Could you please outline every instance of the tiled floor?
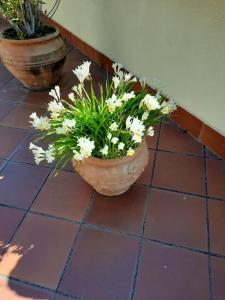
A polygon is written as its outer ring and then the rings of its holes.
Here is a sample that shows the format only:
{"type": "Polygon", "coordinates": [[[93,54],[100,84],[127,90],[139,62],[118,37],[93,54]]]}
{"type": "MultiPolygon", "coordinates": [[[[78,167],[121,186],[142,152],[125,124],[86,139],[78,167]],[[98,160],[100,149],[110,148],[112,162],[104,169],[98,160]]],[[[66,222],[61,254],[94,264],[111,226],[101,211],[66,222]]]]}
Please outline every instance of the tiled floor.
{"type": "MultiPolygon", "coordinates": [[[[0,252],[0,300],[46,299],[51,300],[67,300],[71,299],[98,300],[225,300],[225,162],[206,149],[173,123],[164,123],[157,127],[156,135],[148,140],[150,158],[148,167],[136,184],[124,195],[111,198],[100,195],[81,179],[72,172],[69,166],[55,177],[51,176],[52,168],[44,164],[35,167],[32,157],[27,148],[35,133],[29,128],[27,116],[33,111],[42,112],[49,98],[48,92],[31,92],[23,88],[0,64],[0,252]]],[[[70,70],[87,58],[74,48],[68,47],[69,53],[60,83],[65,96],[75,79],[70,70]]],[[[96,80],[105,79],[105,73],[96,65],[92,65],[96,80]]]]}

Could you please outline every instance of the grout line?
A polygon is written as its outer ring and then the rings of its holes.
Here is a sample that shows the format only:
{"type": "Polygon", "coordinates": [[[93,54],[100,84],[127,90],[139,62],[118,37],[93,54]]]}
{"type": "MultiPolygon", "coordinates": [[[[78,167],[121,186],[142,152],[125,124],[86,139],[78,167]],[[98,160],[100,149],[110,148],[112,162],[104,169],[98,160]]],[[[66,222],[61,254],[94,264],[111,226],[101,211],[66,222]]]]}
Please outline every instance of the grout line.
{"type": "MultiPolygon", "coordinates": [[[[84,222],[82,226],[82,228],[88,228],[97,230],[113,234],[121,235],[125,237],[132,238],[138,238],[136,239],[142,238],[149,241],[176,248],[180,248],[195,252],[204,254],[209,255],[213,257],[219,257],[217,258],[225,259],[225,255],[220,254],[206,251],[189,247],[160,240],[154,239],[150,237],[145,236],[142,234],[136,234],[121,230],[119,230],[104,226],[96,224],[92,224],[84,222]]],[[[79,221],[74,220],[48,214],[47,213],[37,212],[30,210],[29,209],[29,214],[39,215],[44,217],[62,221],[67,222],[74,224],[81,225],[81,222],[79,221]]],[[[0,204],[0,207],[6,207],[11,209],[15,209],[22,212],[26,213],[26,209],[16,207],[4,204],[0,204]]]]}
{"type": "Polygon", "coordinates": [[[17,153],[20,149],[21,145],[25,142],[26,139],[29,134],[30,130],[29,132],[28,130],[23,138],[19,143],[14,150],[10,155],[8,158],[9,159],[4,159],[5,163],[1,169],[0,167],[0,174],[5,170],[10,162],[12,162],[12,159],[17,153]]]}
{"type": "Polygon", "coordinates": [[[21,128],[7,125],[3,124],[0,122],[0,127],[14,129],[18,131],[30,131],[30,128],[21,128]]]}
{"type": "Polygon", "coordinates": [[[3,274],[1,274],[0,277],[0,279],[6,280],[10,279],[12,281],[17,283],[21,285],[27,286],[32,288],[41,290],[47,292],[53,293],[55,297],[56,296],[62,296],[69,297],[71,299],[77,300],[81,300],[81,298],[76,296],[71,295],[63,292],[60,292],[56,293],[56,290],[43,286],[33,283],[20,279],[16,278],[12,276],[9,276],[9,277],[3,274]]]}
{"type": "MultiPolygon", "coordinates": [[[[63,270],[57,286],[56,291],[58,294],[60,286],[63,279],[64,275],[65,274],[71,258],[73,253],[74,253],[77,242],[86,220],[86,218],[92,205],[95,194],[95,190],[93,190],[91,194],[86,208],[81,222],[78,230],[75,235],[70,251],[68,256],[63,270]]],[[[55,300],[55,296],[54,299],[52,300],[55,300]]]]}
{"type": "MultiPolygon", "coordinates": [[[[170,188],[168,188],[152,185],[145,184],[136,182],[135,185],[146,187],[148,188],[149,186],[155,189],[164,190],[162,191],[167,191],[189,195],[195,197],[207,198],[213,201],[218,201],[225,202],[225,199],[220,198],[211,196],[207,196],[200,194],[191,193],[186,191],[178,190],[170,188]]],[[[11,158],[13,159],[9,162],[20,164],[25,164],[35,166],[37,167],[37,165],[35,163],[26,161],[18,160],[14,159],[14,157],[11,158]]],[[[62,169],[62,171],[70,173],[74,173],[74,171],[72,170],[66,169],[62,169]]],[[[1,158],[0,156],[0,160],[2,160],[7,162],[10,160],[2,157],[1,158]]],[[[49,169],[49,167],[45,165],[40,165],[39,167],[49,169]]],[[[18,146],[20,146],[20,149],[23,145],[22,144],[25,143],[26,140],[25,140],[20,143],[23,143],[18,146]]],[[[156,151],[158,150],[152,149],[150,150],[154,150],[156,151]]],[[[28,134],[29,136],[30,132],[28,132],[28,134]]],[[[0,171],[1,173],[1,169],[0,167],[0,171]]],[[[27,137],[28,139],[28,135],[27,137]]]]}
{"type": "MultiPolygon", "coordinates": [[[[188,195],[195,197],[199,197],[204,198],[215,201],[218,201],[225,202],[225,199],[213,197],[209,196],[211,197],[204,195],[196,194],[184,191],[181,191],[173,189],[161,187],[152,185],[151,187],[157,189],[165,191],[175,192],[176,193],[180,193],[188,195]]],[[[143,185],[142,183],[141,185],[143,185]]],[[[145,184],[144,186],[146,186],[145,184]]]]}
{"type": "Polygon", "coordinates": [[[18,104],[10,102],[4,102],[2,103],[1,101],[0,104],[6,104],[4,103],[8,104],[13,104],[13,105],[12,109],[2,116],[0,120],[0,124],[10,113],[12,113],[14,110],[18,105],[18,104]]]}
{"type": "Polygon", "coordinates": [[[135,269],[133,276],[132,286],[131,295],[130,299],[133,300],[135,296],[136,285],[137,281],[138,274],[140,267],[141,257],[141,253],[143,244],[144,236],[144,232],[147,221],[147,215],[150,201],[151,191],[151,186],[153,182],[154,173],[156,162],[157,151],[159,143],[161,130],[162,128],[162,119],[159,126],[159,131],[157,139],[156,148],[154,155],[152,172],[151,177],[149,189],[146,201],[145,209],[144,214],[143,224],[142,231],[142,235],[139,241],[137,257],[135,269]]]}
{"type": "MultiPolygon", "coordinates": [[[[208,203],[209,201],[207,197],[206,199],[205,200],[205,204],[206,222],[206,229],[207,237],[208,253],[212,252],[211,251],[210,233],[209,220],[209,208],[208,203]]],[[[213,298],[212,282],[211,265],[211,257],[212,256],[208,255],[208,275],[209,293],[209,299],[212,300],[213,298]]],[[[206,149],[204,146],[204,163],[205,181],[205,190],[206,196],[208,196],[208,185],[207,168],[207,164],[206,157],[205,152],[206,154],[206,149]]]]}
{"type": "MultiPolygon", "coordinates": [[[[158,147],[157,151],[167,153],[176,154],[186,156],[195,157],[204,159],[204,154],[202,155],[186,152],[178,152],[170,150],[163,149],[159,149],[158,147]]],[[[216,160],[224,160],[224,159],[217,156],[213,157],[211,156],[207,156],[206,154],[206,158],[216,160]]],[[[156,150],[156,148],[152,147],[148,147],[148,149],[152,150],[156,150]]],[[[205,146],[201,144],[200,144],[203,148],[205,146]]]]}
{"type": "MultiPolygon", "coordinates": [[[[10,238],[7,242],[7,244],[10,244],[13,240],[16,234],[23,222],[29,212],[29,211],[36,199],[42,188],[49,177],[51,172],[51,170],[49,170],[49,172],[46,177],[42,182],[40,185],[40,186],[37,192],[32,201],[28,207],[24,212],[25,212],[24,215],[20,221],[17,225],[16,229],[15,229],[10,238]]],[[[0,255],[4,255],[4,247],[1,252],[0,250],[0,255]]]]}

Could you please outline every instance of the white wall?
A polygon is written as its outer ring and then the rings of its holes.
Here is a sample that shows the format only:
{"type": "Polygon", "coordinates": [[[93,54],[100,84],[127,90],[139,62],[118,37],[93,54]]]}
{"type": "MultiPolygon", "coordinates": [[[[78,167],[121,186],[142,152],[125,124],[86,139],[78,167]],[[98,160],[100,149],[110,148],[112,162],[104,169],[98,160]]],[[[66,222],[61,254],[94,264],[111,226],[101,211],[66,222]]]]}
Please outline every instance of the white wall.
{"type": "MultiPolygon", "coordinates": [[[[164,93],[175,100],[182,107],[225,136],[225,0],[62,0],[54,19],[81,39],[112,59],[121,63],[129,70],[137,75],[146,77],[148,83],[154,87],[160,85],[164,93]]],[[[53,0],[47,0],[49,8],[53,0]]]]}

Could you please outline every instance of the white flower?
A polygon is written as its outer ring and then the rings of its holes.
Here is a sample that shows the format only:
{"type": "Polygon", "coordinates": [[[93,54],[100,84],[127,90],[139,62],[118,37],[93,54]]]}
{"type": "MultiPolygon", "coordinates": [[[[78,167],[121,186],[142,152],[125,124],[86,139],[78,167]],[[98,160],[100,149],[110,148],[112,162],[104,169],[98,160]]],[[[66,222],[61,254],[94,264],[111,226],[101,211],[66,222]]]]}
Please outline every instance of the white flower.
{"type": "Polygon", "coordinates": [[[46,160],[48,163],[52,163],[55,159],[54,153],[54,149],[52,145],[49,145],[48,149],[45,151],[46,160]]]}
{"type": "Polygon", "coordinates": [[[116,137],[113,137],[111,140],[112,143],[115,144],[120,140],[116,137]]]}
{"type": "Polygon", "coordinates": [[[77,77],[81,84],[82,83],[83,83],[85,79],[89,77],[90,73],[89,69],[90,69],[91,62],[85,61],[82,65],[78,66],[74,71],[73,69],[73,72],[77,77]]]}
{"type": "Polygon", "coordinates": [[[91,141],[90,138],[82,137],[78,139],[78,143],[77,144],[80,148],[80,153],[83,158],[89,158],[87,157],[91,156],[93,149],[95,148],[94,141],[91,141]]]}
{"type": "Polygon", "coordinates": [[[107,155],[108,153],[108,147],[109,149],[108,145],[105,145],[101,150],[100,148],[100,152],[104,155],[107,155]]]}
{"type": "Polygon", "coordinates": [[[44,160],[45,160],[45,152],[42,147],[37,146],[32,143],[30,143],[29,147],[30,151],[31,149],[34,156],[34,159],[36,164],[39,165],[40,162],[44,160]]]}
{"type": "Polygon", "coordinates": [[[126,121],[126,127],[132,134],[132,140],[136,142],[136,143],[140,143],[142,140],[142,136],[143,138],[144,134],[145,127],[142,121],[137,118],[133,117],[132,119],[129,115],[126,121]]]}
{"type": "Polygon", "coordinates": [[[57,127],[56,130],[56,134],[61,135],[66,135],[68,133],[68,129],[66,128],[61,127],[57,127]]]}
{"type": "Polygon", "coordinates": [[[124,75],[124,81],[127,82],[137,82],[137,78],[132,76],[135,76],[131,73],[127,73],[125,74],[124,75]]]}
{"type": "Polygon", "coordinates": [[[120,83],[120,78],[116,76],[115,75],[112,79],[114,85],[114,89],[116,90],[120,83]]]}
{"type": "Polygon", "coordinates": [[[60,100],[60,87],[59,86],[55,86],[55,88],[50,91],[49,94],[51,96],[56,100],[60,100]]]}
{"type": "Polygon", "coordinates": [[[121,142],[118,144],[118,150],[123,150],[125,146],[125,144],[121,142]]]}
{"type": "Polygon", "coordinates": [[[135,98],[135,94],[133,90],[132,92],[128,93],[126,93],[122,96],[121,100],[125,102],[129,100],[130,99],[135,98]]]}
{"type": "Polygon", "coordinates": [[[142,100],[140,103],[140,107],[142,107],[144,104],[149,111],[152,110],[160,109],[161,107],[156,97],[152,96],[149,94],[147,94],[142,100]]]}
{"type": "Polygon", "coordinates": [[[67,128],[71,129],[75,128],[76,122],[74,119],[65,119],[62,124],[63,127],[69,127],[67,128]]]}
{"type": "Polygon", "coordinates": [[[131,117],[129,115],[126,121],[126,128],[130,130],[130,132],[134,133],[143,132],[145,129],[145,127],[142,121],[135,117],[131,117]]]}
{"type": "Polygon", "coordinates": [[[72,89],[77,95],[81,96],[82,94],[82,84],[79,84],[74,86],[73,85],[72,89]]]}
{"type": "Polygon", "coordinates": [[[60,114],[62,112],[66,109],[65,108],[61,102],[54,100],[48,103],[48,107],[47,109],[50,113],[51,111],[51,116],[53,119],[57,118],[60,114]]]}
{"type": "Polygon", "coordinates": [[[74,129],[76,125],[76,121],[74,119],[70,120],[72,119],[65,119],[62,123],[62,127],[60,127],[56,128],[56,133],[59,134],[63,134],[65,135],[73,129],[74,129]]]}
{"type": "Polygon", "coordinates": [[[138,133],[134,133],[136,134],[133,134],[132,139],[135,143],[141,143],[143,134],[138,133]]]}
{"type": "Polygon", "coordinates": [[[131,126],[131,123],[132,117],[128,116],[127,120],[126,121],[126,127],[128,130],[131,126]]]}
{"type": "Polygon", "coordinates": [[[118,127],[117,123],[115,122],[114,122],[110,125],[109,129],[112,131],[116,131],[118,127]]]}
{"type": "Polygon", "coordinates": [[[126,73],[124,76],[124,81],[126,82],[130,80],[133,75],[132,73],[126,73]]]}
{"type": "Polygon", "coordinates": [[[30,121],[30,122],[34,128],[42,131],[47,130],[49,130],[51,126],[49,122],[49,119],[46,117],[37,117],[36,113],[32,113],[30,116],[31,119],[33,119],[33,121],[30,121]]]}
{"type": "Polygon", "coordinates": [[[78,161],[82,160],[83,159],[81,155],[78,151],[74,150],[73,149],[73,154],[74,154],[73,158],[78,161]]]}
{"type": "Polygon", "coordinates": [[[74,93],[70,93],[69,92],[68,97],[72,102],[75,102],[76,98],[75,100],[75,96],[74,93]]]}
{"type": "Polygon", "coordinates": [[[106,101],[107,107],[108,105],[109,112],[114,112],[117,107],[121,107],[122,106],[122,102],[119,98],[118,100],[115,94],[113,94],[111,98],[107,99],[106,101]]]}
{"type": "Polygon", "coordinates": [[[135,152],[132,148],[129,148],[127,152],[128,157],[129,156],[133,156],[135,152]]]}
{"type": "Polygon", "coordinates": [[[112,137],[112,134],[110,132],[107,136],[107,137],[110,141],[112,137]]]}
{"type": "Polygon", "coordinates": [[[122,70],[119,70],[117,73],[117,74],[120,79],[120,81],[123,81],[124,73],[122,70]]]}
{"type": "Polygon", "coordinates": [[[120,72],[120,70],[123,66],[119,63],[114,63],[112,64],[112,68],[113,68],[115,73],[117,73],[119,70],[120,72]]]}
{"type": "Polygon", "coordinates": [[[142,88],[145,88],[146,84],[146,78],[142,77],[139,79],[139,83],[140,82],[142,88]]]}
{"type": "Polygon", "coordinates": [[[177,107],[174,101],[170,100],[168,102],[164,101],[161,105],[162,109],[161,110],[162,114],[166,114],[164,115],[172,113],[173,111],[177,109],[177,107]]]}
{"type": "Polygon", "coordinates": [[[149,116],[149,112],[144,112],[142,116],[142,121],[143,121],[147,120],[149,116]]]}
{"type": "Polygon", "coordinates": [[[154,136],[154,129],[151,125],[147,130],[147,135],[150,136],[154,136]]]}

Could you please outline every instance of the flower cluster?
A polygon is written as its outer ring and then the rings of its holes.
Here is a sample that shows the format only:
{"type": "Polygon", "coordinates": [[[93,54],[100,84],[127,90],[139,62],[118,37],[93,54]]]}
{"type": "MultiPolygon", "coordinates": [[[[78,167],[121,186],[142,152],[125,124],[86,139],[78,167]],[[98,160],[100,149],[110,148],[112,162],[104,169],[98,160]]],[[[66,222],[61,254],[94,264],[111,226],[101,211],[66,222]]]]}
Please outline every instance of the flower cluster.
{"type": "Polygon", "coordinates": [[[81,66],[77,67],[73,72],[80,82],[72,88],[72,92],[68,96],[67,101],[61,99],[60,89],[57,85],[49,94],[53,99],[49,103],[47,107],[48,115],[38,117],[36,113],[32,113],[30,117],[32,126],[36,129],[41,131],[41,137],[49,142],[49,147],[45,150],[31,143],[30,146],[37,164],[44,160],[51,164],[55,160],[60,164],[65,164],[73,158],[74,160],[81,161],[91,156],[104,159],[111,159],[134,155],[136,147],[143,142],[145,136],[154,136],[154,125],[159,123],[162,116],[172,113],[176,108],[175,103],[171,100],[166,102],[163,96],[158,94],[154,95],[149,94],[145,89],[145,84],[142,84],[142,89],[135,93],[133,88],[138,79],[133,74],[125,72],[120,64],[113,63],[114,75],[111,81],[107,80],[104,88],[100,85],[100,96],[98,96],[93,86],[90,71],[91,62],[84,62],[81,66]],[[85,79],[90,81],[90,88],[88,93],[85,87],[85,79]]]}

